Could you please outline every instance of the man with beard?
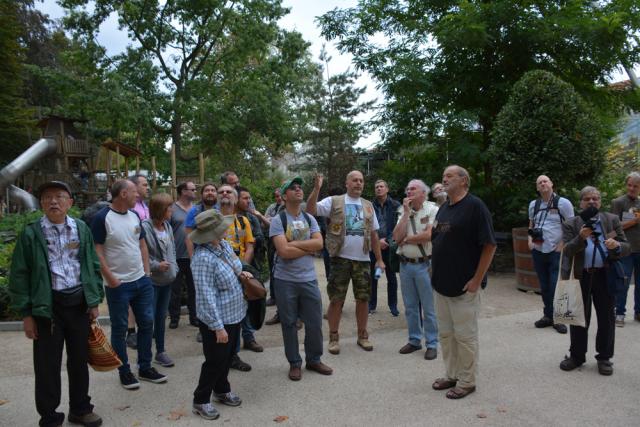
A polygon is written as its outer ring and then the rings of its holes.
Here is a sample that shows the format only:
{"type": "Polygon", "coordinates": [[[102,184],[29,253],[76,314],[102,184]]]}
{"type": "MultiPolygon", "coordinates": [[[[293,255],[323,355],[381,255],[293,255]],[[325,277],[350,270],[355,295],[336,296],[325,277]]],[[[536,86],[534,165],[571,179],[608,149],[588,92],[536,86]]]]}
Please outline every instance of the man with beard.
{"type": "Polygon", "coordinates": [[[198,326],[195,308],[195,291],[192,273],[190,266],[190,259],[186,244],[185,223],[186,217],[193,207],[193,202],[195,198],[196,187],[195,183],[191,181],[180,183],[177,187],[178,200],[173,205],[172,213],[170,224],[173,230],[177,262],[179,270],[175,280],[171,286],[171,298],[169,308],[170,321],[169,328],[176,329],[179,324],[181,304],[182,287],[185,282],[187,291],[187,305],[189,312],[189,321],[192,326],[198,326]]]}
{"type": "Polygon", "coordinates": [[[185,243],[190,259],[193,254],[193,244],[187,236],[195,229],[195,217],[200,213],[209,209],[219,209],[217,202],[217,187],[211,182],[205,182],[201,188],[200,193],[201,199],[200,203],[194,206],[189,210],[184,222],[184,231],[186,236],[185,243]]]}
{"type": "Polygon", "coordinates": [[[364,186],[364,177],[362,173],[354,170],[347,175],[346,180],[347,193],[343,195],[328,197],[318,203],[317,199],[323,180],[322,175],[317,175],[314,183],[314,187],[307,201],[307,212],[313,215],[328,217],[330,221],[326,236],[326,245],[331,258],[331,269],[327,287],[330,302],[327,314],[330,332],[328,351],[333,354],[339,354],[339,326],[344,302],[350,281],[353,281],[353,291],[356,302],[356,318],[358,334],[357,344],[366,351],[373,351],[373,345],[369,340],[367,328],[368,316],[368,305],[371,289],[370,259],[369,252],[373,251],[377,267],[382,272],[385,268],[380,249],[378,233],[379,225],[371,202],[361,197],[364,186]]]}

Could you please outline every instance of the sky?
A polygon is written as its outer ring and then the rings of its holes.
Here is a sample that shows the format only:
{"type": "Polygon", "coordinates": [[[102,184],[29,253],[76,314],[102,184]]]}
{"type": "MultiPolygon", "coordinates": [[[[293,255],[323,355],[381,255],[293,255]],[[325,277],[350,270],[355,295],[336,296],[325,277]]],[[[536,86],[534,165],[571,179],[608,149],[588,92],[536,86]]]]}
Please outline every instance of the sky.
{"type": "MultiPolygon", "coordinates": [[[[281,19],[280,23],[283,28],[300,32],[305,40],[311,43],[310,50],[313,58],[317,61],[323,45],[332,59],[329,66],[330,74],[337,74],[353,68],[351,61],[351,55],[339,53],[334,44],[323,39],[320,34],[320,29],[316,26],[315,18],[337,7],[341,8],[352,7],[357,4],[357,0],[324,0],[320,1],[302,0],[283,0],[283,6],[291,8],[290,13],[281,19]]],[[[98,40],[106,48],[109,55],[114,55],[123,51],[130,42],[125,33],[119,30],[116,17],[112,14],[110,18],[102,25],[98,40]]],[[[360,87],[366,86],[367,90],[361,97],[361,103],[375,99],[379,101],[383,99],[383,93],[377,90],[375,83],[368,74],[363,72],[356,83],[360,87]]],[[[56,19],[64,16],[64,10],[53,0],[44,0],[41,4],[36,0],[36,8],[56,19]]],[[[361,148],[370,148],[380,141],[379,133],[375,131],[358,141],[357,146],[361,148]]],[[[370,112],[359,117],[360,121],[372,118],[374,112],[370,112]]]]}

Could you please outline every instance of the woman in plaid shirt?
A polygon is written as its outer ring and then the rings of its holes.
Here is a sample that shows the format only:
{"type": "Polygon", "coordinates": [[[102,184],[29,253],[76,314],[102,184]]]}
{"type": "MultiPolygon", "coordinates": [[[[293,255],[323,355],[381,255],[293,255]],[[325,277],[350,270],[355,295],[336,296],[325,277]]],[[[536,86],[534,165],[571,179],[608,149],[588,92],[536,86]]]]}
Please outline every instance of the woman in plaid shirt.
{"type": "Polygon", "coordinates": [[[240,324],[246,313],[247,305],[244,299],[242,287],[238,279],[239,274],[251,275],[242,271],[242,264],[229,244],[223,238],[226,231],[235,218],[231,216],[225,216],[214,210],[208,210],[196,216],[196,229],[188,235],[197,246],[191,262],[196,294],[196,312],[199,320],[205,361],[202,366],[198,385],[194,393],[193,412],[206,419],[215,419],[219,417],[219,413],[211,403],[211,393],[217,401],[229,406],[238,406],[243,401],[231,391],[228,376],[232,352],[239,338],[240,324]]]}

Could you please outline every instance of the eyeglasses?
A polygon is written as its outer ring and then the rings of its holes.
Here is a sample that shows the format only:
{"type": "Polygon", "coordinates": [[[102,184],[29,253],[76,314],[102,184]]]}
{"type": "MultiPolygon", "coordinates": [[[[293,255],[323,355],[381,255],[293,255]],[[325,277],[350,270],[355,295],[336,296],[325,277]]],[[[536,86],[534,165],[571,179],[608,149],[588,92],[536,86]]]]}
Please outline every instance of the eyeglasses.
{"type": "Polygon", "coordinates": [[[600,199],[600,197],[598,196],[594,196],[590,197],[584,197],[583,196],[582,201],[588,202],[589,201],[599,201],[600,199]]]}
{"type": "Polygon", "coordinates": [[[50,196],[52,195],[43,196],[42,199],[44,202],[48,203],[55,199],[57,202],[61,202],[65,200],[70,198],[70,197],[66,195],[60,194],[61,195],[50,196]]]}
{"type": "Polygon", "coordinates": [[[294,184],[290,186],[289,185],[288,190],[298,191],[296,190],[302,190],[302,186],[298,184],[294,184]]]}
{"type": "Polygon", "coordinates": [[[195,192],[196,190],[196,188],[186,188],[187,191],[191,191],[195,192]]]}

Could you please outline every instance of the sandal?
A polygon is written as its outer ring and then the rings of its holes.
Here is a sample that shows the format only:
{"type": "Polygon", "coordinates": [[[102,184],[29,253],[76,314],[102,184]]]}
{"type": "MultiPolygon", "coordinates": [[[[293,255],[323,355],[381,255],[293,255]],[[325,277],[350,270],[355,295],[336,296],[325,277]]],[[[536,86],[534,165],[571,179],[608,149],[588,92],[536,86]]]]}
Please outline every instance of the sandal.
{"type": "Polygon", "coordinates": [[[451,388],[456,386],[457,382],[456,380],[452,380],[444,378],[438,378],[433,382],[432,387],[435,390],[443,390],[451,388]]]}
{"type": "Polygon", "coordinates": [[[476,386],[471,386],[473,387],[466,388],[460,387],[456,387],[452,389],[447,392],[446,397],[450,399],[459,399],[463,398],[472,393],[476,390],[476,386]]]}

